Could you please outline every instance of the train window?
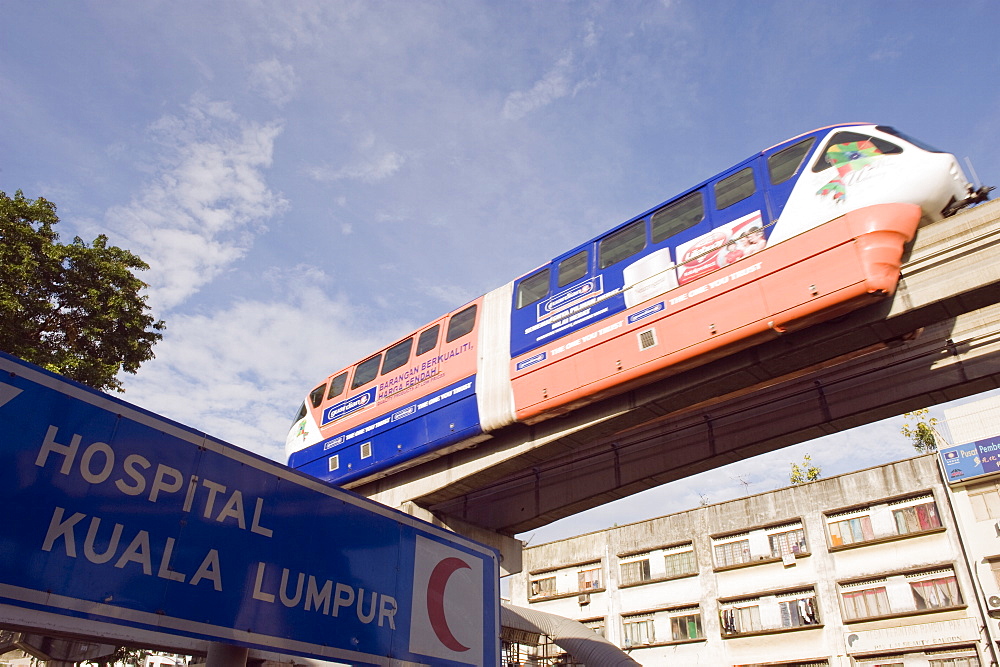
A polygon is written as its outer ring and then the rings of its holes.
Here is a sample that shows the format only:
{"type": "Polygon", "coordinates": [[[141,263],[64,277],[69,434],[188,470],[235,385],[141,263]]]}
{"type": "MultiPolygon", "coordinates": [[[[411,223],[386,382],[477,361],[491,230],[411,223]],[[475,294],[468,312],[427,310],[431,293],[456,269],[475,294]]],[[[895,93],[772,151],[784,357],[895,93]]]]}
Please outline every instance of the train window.
{"type": "Polygon", "coordinates": [[[717,182],[714,187],[716,202],[716,210],[722,210],[751,196],[756,190],[752,167],[748,167],[717,182]]]}
{"type": "Polygon", "coordinates": [[[676,234],[695,225],[704,218],[704,211],[703,196],[701,192],[694,192],[677,201],[670,204],[656,212],[652,217],[652,243],[659,243],[676,234]]]}
{"type": "Polygon", "coordinates": [[[517,308],[519,309],[532,304],[542,299],[547,296],[549,290],[550,276],[550,269],[546,268],[522,280],[518,286],[517,299],[517,308]]]}
{"type": "Polygon", "coordinates": [[[602,239],[599,243],[598,249],[601,269],[606,268],[639,252],[645,248],[646,242],[646,232],[644,219],[634,222],[602,239]]]}
{"type": "Polygon", "coordinates": [[[452,316],[448,328],[446,338],[446,342],[451,342],[471,332],[474,328],[477,308],[478,307],[474,304],[452,316]]]}
{"type": "Polygon", "coordinates": [[[440,328],[437,324],[421,333],[418,339],[416,353],[416,357],[436,348],[440,328]]]}
{"type": "Polygon", "coordinates": [[[815,137],[811,137],[770,156],[767,161],[771,184],[776,185],[789,180],[796,172],[810,150],[815,141],[815,137]]]}
{"type": "Polygon", "coordinates": [[[940,153],[944,152],[922,141],[897,130],[890,126],[884,126],[880,125],[875,128],[881,131],[898,137],[920,148],[929,152],[940,153]]]}
{"type": "Polygon", "coordinates": [[[333,379],[330,384],[330,389],[326,399],[331,399],[341,394],[345,389],[348,373],[344,372],[333,379]]]}
{"type": "Polygon", "coordinates": [[[364,385],[373,380],[377,377],[381,359],[381,353],[362,362],[356,367],[351,385],[351,389],[356,389],[364,385]]]}
{"type": "Polygon", "coordinates": [[[388,349],[385,354],[384,360],[382,365],[381,374],[382,375],[397,369],[407,363],[410,357],[413,342],[413,338],[411,337],[388,349]]]}
{"type": "Polygon", "coordinates": [[[309,394],[310,403],[314,408],[318,407],[322,403],[324,394],[326,390],[326,383],[317,387],[309,394]]]}
{"type": "Polygon", "coordinates": [[[859,159],[883,155],[903,153],[903,149],[895,144],[886,140],[861,133],[844,131],[835,133],[828,142],[823,150],[821,158],[817,161],[812,170],[814,172],[819,172],[834,166],[842,166],[848,162],[859,159]]]}
{"type": "Polygon", "coordinates": [[[583,250],[559,262],[557,269],[557,286],[562,287],[586,275],[588,271],[588,252],[583,250]]]}
{"type": "Polygon", "coordinates": [[[297,411],[296,416],[293,421],[297,422],[301,419],[306,416],[307,412],[306,404],[303,402],[300,406],[299,410],[297,411]]]}

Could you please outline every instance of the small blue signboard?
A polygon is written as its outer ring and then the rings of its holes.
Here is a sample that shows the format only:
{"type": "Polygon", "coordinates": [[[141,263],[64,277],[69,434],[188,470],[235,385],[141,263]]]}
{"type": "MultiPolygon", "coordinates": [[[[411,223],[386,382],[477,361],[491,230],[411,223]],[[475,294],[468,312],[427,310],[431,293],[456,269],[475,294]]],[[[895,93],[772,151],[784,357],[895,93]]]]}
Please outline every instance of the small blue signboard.
{"type": "Polygon", "coordinates": [[[4,512],[4,529],[0,534],[0,603],[93,621],[328,660],[368,664],[497,665],[499,660],[499,575],[497,554],[487,547],[335,487],[104,394],[92,390],[0,353],[0,505],[4,512]]]}
{"type": "Polygon", "coordinates": [[[953,483],[982,475],[1000,472],[1000,436],[993,437],[944,449],[939,452],[948,481],[953,483]]]}

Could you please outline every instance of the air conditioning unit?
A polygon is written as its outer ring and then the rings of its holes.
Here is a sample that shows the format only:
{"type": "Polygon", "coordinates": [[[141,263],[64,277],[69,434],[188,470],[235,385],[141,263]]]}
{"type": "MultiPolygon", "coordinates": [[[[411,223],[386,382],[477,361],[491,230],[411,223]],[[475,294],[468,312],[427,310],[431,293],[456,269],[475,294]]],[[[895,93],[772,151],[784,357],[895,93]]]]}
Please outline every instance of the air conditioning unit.
{"type": "Polygon", "coordinates": [[[992,595],[987,598],[988,610],[988,615],[992,618],[1000,618],[1000,596],[996,595],[992,595]]]}
{"type": "Polygon", "coordinates": [[[582,606],[582,605],[586,605],[590,603],[590,593],[583,593],[578,596],[578,604],[582,606]]]}

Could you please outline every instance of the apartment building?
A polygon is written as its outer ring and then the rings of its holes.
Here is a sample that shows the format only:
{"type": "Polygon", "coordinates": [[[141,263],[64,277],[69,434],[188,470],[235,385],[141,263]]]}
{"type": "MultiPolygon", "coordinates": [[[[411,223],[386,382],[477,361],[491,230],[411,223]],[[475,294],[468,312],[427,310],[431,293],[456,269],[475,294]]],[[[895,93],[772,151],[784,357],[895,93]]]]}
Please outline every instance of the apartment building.
{"type": "MultiPolygon", "coordinates": [[[[936,453],[927,455],[525,549],[523,571],[509,582],[512,603],[578,620],[623,648],[643,665],[810,665],[885,667],[978,667],[994,663],[978,577],[988,572],[1000,606],[1000,522],[995,526],[996,560],[971,569],[936,453]]],[[[996,485],[996,508],[1000,519],[1000,485],[996,485]]]]}

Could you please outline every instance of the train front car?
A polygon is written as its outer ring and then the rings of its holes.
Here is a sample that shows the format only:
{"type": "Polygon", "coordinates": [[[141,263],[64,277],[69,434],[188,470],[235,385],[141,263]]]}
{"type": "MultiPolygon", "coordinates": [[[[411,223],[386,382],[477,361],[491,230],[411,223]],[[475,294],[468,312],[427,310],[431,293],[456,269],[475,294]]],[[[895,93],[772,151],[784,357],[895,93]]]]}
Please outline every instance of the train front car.
{"type": "Polygon", "coordinates": [[[966,205],[985,199],[986,188],[976,192],[953,155],[935,149],[888,126],[876,125],[848,125],[817,133],[815,145],[819,147],[797,175],[786,202],[774,201],[773,228],[768,235],[768,246],[773,245],[851,211],[878,204],[913,204],[921,207],[922,221],[936,221],[966,205]]]}
{"type": "Polygon", "coordinates": [[[598,237],[517,281],[512,311],[511,372],[517,418],[530,424],[705,363],[780,334],[835,317],[894,292],[904,248],[922,221],[933,221],[984,195],[974,192],[953,156],[924,146],[886,126],[850,124],[816,130],[766,150],[598,237]]]}

